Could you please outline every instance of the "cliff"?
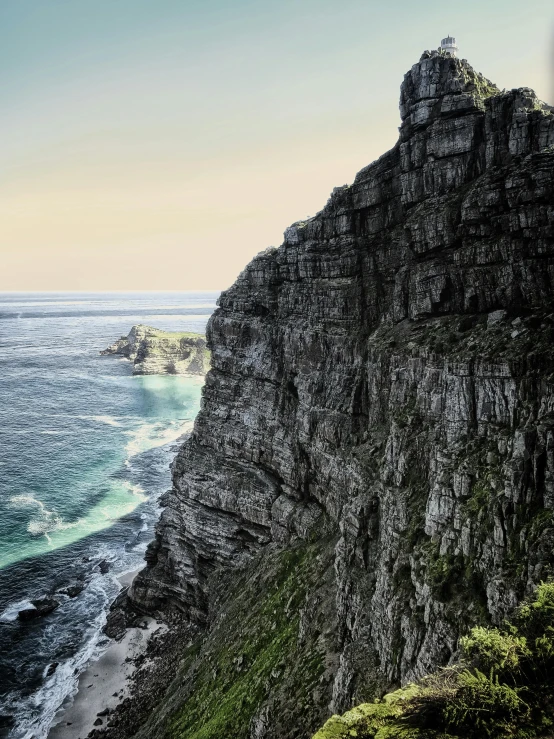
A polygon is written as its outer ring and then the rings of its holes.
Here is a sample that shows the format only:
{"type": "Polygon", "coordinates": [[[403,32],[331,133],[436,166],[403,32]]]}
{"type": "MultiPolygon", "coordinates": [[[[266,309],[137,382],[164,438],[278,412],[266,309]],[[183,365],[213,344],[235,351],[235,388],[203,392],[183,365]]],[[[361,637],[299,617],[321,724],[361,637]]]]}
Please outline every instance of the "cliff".
{"type": "Polygon", "coordinates": [[[554,713],[551,697],[554,691],[554,655],[552,633],[554,622],[554,583],[541,583],[531,598],[522,604],[514,614],[514,618],[499,628],[474,627],[469,634],[460,639],[461,658],[459,662],[369,703],[360,705],[341,716],[332,716],[312,739],[348,739],[354,736],[360,739],[481,739],[487,737],[498,739],[540,737],[551,738],[554,713]]]}
{"type": "Polygon", "coordinates": [[[156,374],[205,375],[210,365],[210,353],[206,345],[206,341],[204,335],[187,332],[169,332],[142,325],[135,325],[127,336],[122,337],[106,349],[99,353],[103,355],[118,355],[129,359],[133,364],[133,374],[137,375],[156,374]]]}
{"type": "Polygon", "coordinates": [[[527,88],[501,92],[463,60],[427,51],[405,76],[400,97],[401,128],[397,146],[358,173],[352,185],[336,188],[320,214],[287,228],[283,245],[260,253],[221,297],[206,333],[213,357],[194,431],[174,461],[172,487],[147,556],[147,567],[133,583],[129,599],[136,608],[208,626],[203,643],[185,656],[172,688],[137,736],[286,738],[311,736],[326,717],[426,674],[456,658],[459,636],[477,624],[499,624],[538,583],[552,575],[554,491],[554,114],[527,88]]]}

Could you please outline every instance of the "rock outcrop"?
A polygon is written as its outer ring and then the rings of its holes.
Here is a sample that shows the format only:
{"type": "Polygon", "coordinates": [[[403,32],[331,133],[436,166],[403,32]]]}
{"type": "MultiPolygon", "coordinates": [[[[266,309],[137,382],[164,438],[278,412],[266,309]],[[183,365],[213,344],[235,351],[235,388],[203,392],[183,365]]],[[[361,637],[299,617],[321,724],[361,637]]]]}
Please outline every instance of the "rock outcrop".
{"type": "Polygon", "coordinates": [[[60,602],[50,597],[46,596],[42,598],[30,601],[32,605],[32,608],[27,608],[23,609],[18,612],[18,619],[22,621],[26,621],[48,615],[60,606],[60,602]]]}
{"type": "Polygon", "coordinates": [[[206,345],[206,340],[203,335],[189,332],[168,332],[140,324],[132,327],[127,337],[122,337],[108,348],[99,353],[103,355],[118,355],[129,359],[133,364],[133,374],[138,375],[161,374],[194,375],[205,375],[210,365],[210,353],[206,345]]]}
{"type": "MultiPolygon", "coordinates": [[[[315,633],[327,669],[318,674],[321,711],[340,711],[449,662],[455,656],[459,635],[475,623],[499,623],[539,581],[552,573],[554,529],[554,114],[527,88],[502,92],[463,61],[439,52],[426,53],[403,79],[400,104],[402,122],[397,146],[360,172],[352,185],[336,188],[320,214],[287,228],[283,245],[260,253],[221,297],[206,334],[213,356],[194,433],[178,453],[156,536],[147,553],[147,567],[134,582],[129,597],[142,610],[182,615],[200,624],[226,617],[233,608],[228,603],[218,617],[213,585],[220,571],[256,560],[260,594],[264,586],[263,552],[320,540],[330,542],[333,564],[326,597],[309,592],[301,603],[295,659],[303,663],[302,634],[315,633]]],[[[284,722],[269,686],[259,699],[244,737],[307,737],[317,727],[287,704],[288,722],[284,722]]]]}

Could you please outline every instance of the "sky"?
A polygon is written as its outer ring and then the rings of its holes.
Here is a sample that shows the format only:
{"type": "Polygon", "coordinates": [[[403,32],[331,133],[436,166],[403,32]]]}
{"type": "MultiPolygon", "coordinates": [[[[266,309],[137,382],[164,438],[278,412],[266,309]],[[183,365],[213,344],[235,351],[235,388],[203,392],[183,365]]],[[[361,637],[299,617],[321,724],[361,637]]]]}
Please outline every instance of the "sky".
{"type": "Polygon", "coordinates": [[[198,290],[227,288],[250,259],[269,245],[280,245],[285,227],[322,209],[333,187],[352,182],[356,172],[393,146],[397,138],[399,89],[403,76],[426,49],[436,48],[448,33],[457,37],[460,55],[501,88],[532,86],[541,98],[553,104],[554,6],[551,0],[467,0],[463,2],[396,0],[378,3],[369,0],[73,0],[0,0],[0,290],[198,290]]]}

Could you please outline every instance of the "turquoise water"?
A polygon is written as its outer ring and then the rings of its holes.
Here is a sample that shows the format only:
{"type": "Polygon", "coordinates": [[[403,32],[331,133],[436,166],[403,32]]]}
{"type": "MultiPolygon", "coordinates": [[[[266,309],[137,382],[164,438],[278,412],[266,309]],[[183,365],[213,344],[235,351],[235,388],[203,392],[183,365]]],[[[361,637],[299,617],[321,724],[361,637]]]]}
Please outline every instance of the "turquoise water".
{"type": "Polygon", "coordinates": [[[100,632],[107,607],[119,589],[117,575],[140,566],[158,514],[157,497],[170,486],[169,466],[178,441],[191,429],[200,402],[202,379],[170,376],[132,377],[130,363],[119,358],[100,356],[98,352],[139,322],[165,329],[203,331],[215,304],[216,293],[161,294],[37,295],[0,294],[0,568],[0,714],[11,716],[12,727],[0,731],[11,737],[43,737],[57,708],[74,688],[75,675],[104,643],[100,632]],[[21,625],[16,613],[33,598],[57,594],[60,588],[78,579],[87,586],[76,599],[62,598],[62,604],[51,616],[21,625]],[[59,663],[53,676],[45,677],[49,664],[59,663]]]}
{"type": "Polygon", "coordinates": [[[129,371],[128,366],[119,367],[110,375],[110,359],[105,358],[99,368],[104,374],[89,378],[85,376],[37,381],[36,392],[44,391],[49,397],[63,389],[60,400],[67,409],[65,413],[54,407],[46,414],[42,401],[40,410],[35,409],[39,400],[29,403],[30,387],[20,397],[21,409],[8,420],[2,419],[0,446],[18,450],[17,457],[11,456],[1,466],[4,475],[0,505],[0,567],[59,548],[107,527],[146,500],[147,493],[139,483],[134,483],[123,475],[138,454],[177,439],[197,413],[202,383],[197,380],[166,376],[133,377],[116,375],[115,371],[129,371]],[[114,415],[102,415],[108,402],[114,415]]]}

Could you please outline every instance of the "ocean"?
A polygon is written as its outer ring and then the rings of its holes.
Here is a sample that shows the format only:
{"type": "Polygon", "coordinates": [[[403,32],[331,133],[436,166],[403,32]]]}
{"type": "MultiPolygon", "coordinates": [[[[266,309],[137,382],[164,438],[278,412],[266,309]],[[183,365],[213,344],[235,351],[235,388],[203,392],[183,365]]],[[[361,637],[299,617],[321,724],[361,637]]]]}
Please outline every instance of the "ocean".
{"type": "Polygon", "coordinates": [[[132,366],[127,360],[98,353],[139,322],[163,329],[203,332],[218,295],[215,291],[181,293],[57,294],[0,294],[0,736],[12,739],[43,739],[60,705],[74,692],[80,671],[108,645],[102,631],[108,607],[120,588],[117,577],[140,566],[159,513],[158,496],[170,487],[170,464],[180,440],[191,430],[200,403],[202,379],[171,376],[132,376],[132,366]],[[62,604],[48,616],[23,622],[16,616],[31,600],[51,595],[62,604]],[[75,582],[86,587],[73,599],[58,591],[75,582]]]}

